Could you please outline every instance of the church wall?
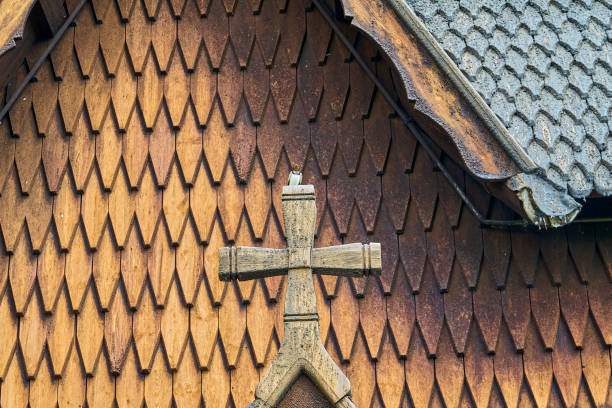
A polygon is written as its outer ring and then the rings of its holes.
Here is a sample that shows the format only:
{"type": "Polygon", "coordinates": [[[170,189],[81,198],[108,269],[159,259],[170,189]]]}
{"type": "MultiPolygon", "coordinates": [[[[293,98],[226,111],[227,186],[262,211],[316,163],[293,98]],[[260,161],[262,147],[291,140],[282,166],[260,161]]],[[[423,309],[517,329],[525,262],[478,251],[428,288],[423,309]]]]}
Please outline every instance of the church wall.
{"type": "MultiPolygon", "coordinates": [[[[292,167],[302,170],[305,183],[315,184],[318,212],[316,246],[375,241],[383,245],[382,277],[363,279],[316,277],[322,340],[353,385],[353,399],[359,407],[512,406],[612,405],[610,373],[612,266],[612,225],[582,224],[552,231],[509,231],[482,229],[457,196],[319,14],[302,0],[94,1],[84,9],[0,127],[0,325],[0,407],[72,406],[86,403],[90,407],[171,406],[243,407],[253,399],[253,390],[278,349],[282,336],[284,278],[225,284],[217,279],[217,249],[230,244],[284,248],[280,192],[292,167]]],[[[494,218],[510,217],[509,210],[489,195],[469,176],[447,158],[443,159],[482,212],[494,218]]],[[[350,37],[389,87],[393,86],[389,67],[370,41],[347,28],[350,37]]],[[[16,76],[23,79],[27,71],[24,65],[16,76]]]]}

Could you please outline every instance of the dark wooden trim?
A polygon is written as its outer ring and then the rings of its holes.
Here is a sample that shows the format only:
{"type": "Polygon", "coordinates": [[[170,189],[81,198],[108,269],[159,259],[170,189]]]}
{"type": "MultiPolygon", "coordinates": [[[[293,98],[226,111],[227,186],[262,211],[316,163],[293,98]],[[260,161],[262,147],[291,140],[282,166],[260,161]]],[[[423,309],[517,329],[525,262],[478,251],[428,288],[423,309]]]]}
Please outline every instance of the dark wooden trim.
{"type": "Polygon", "coordinates": [[[30,16],[28,20],[32,22],[32,25],[38,35],[42,38],[50,38],[57,32],[65,20],[67,15],[60,0],[38,0],[33,7],[30,16]]]}
{"type": "Polygon", "coordinates": [[[10,80],[15,78],[15,74],[36,41],[36,34],[29,19],[24,26],[23,35],[21,40],[16,41],[16,46],[0,56],[0,88],[4,88],[8,84],[10,80]]]}

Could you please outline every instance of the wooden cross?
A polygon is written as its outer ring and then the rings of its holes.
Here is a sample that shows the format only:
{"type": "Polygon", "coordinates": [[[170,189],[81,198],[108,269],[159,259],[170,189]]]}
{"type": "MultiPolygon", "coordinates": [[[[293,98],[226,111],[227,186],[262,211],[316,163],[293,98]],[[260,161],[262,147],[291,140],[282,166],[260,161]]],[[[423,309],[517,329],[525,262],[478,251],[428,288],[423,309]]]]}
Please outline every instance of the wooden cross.
{"type": "Polygon", "coordinates": [[[284,249],[274,249],[254,247],[227,247],[219,249],[219,276],[222,281],[245,280],[288,274],[288,280],[284,313],[284,338],[274,361],[255,390],[256,400],[248,407],[275,407],[301,373],[305,373],[337,407],[356,407],[350,398],[351,392],[350,383],[329,355],[320,340],[318,320],[319,319],[312,273],[356,277],[381,274],[381,251],[379,243],[341,245],[322,248],[313,248],[316,218],[315,194],[313,185],[290,185],[283,187],[282,204],[288,248],[284,249]]]}

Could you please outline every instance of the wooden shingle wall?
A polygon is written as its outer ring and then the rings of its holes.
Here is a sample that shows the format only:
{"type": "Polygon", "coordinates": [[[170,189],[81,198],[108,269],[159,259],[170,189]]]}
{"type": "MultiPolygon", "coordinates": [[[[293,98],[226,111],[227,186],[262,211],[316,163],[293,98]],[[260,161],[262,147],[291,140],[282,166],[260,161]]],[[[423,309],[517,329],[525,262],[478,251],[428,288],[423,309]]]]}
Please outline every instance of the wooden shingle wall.
{"type": "MultiPolygon", "coordinates": [[[[404,127],[318,13],[301,0],[146,0],[95,1],[86,7],[0,127],[0,224],[3,240],[0,256],[0,407],[112,407],[198,407],[245,406],[279,346],[282,333],[283,278],[224,284],[217,279],[217,248],[231,243],[284,248],[279,192],[291,167],[303,169],[305,183],[315,184],[319,217],[317,246],[373,240],[383,244],[383,272],[380,279],[316,278],[323,340],[352,383],[355,402],[361,407],[612,405],[610,355],[612,340],[612,226],[587,224],[543,233],[482,230],[404,127]]],[[[447,162],[482,211],[500,219],[508,212],[457,167],[447,162]]],[[[371,44],[349,30],[359,49],[391,88],[389,69],[371,44]]]]}

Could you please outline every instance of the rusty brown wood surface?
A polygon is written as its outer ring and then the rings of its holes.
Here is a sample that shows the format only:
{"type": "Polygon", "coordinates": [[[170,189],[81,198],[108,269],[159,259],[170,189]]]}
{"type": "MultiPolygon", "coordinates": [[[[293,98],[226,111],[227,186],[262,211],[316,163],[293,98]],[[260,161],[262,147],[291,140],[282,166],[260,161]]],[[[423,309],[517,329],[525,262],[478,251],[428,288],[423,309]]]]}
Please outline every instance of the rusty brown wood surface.
{"type": "MultiPolygon", "coordinates": [[[[317,43],[326,31],[311,35],[306,28],[320,25],[311,7],[301,0],[277,1],[244,1],[96,1],[67,33],[0,128],[0,403],[1,407],[87,406],[175,406],[242,407],[253,399],[252,391],[277,352],[283,333],[284,277],[237,283],[219,282],[217,248],[231,244],[285,248],[279,190],[293,165],[304,171],[304,183],[314,184],[318,207],[316,247],[368,241],[383,243],[383,270],[380,278],[356,279],[328,276],[315,278],[321,336],[326,348],[351,381],[354,400],[359,407],[496,406],[612,406],[610,373],[612,266],[612,227],[608,224],[588,225],[549,232],[481,231],[412,136],[380,102],[372,84],[331,33],[327,48],[317,43]],[[178,29],[176,38],[162,41],[140,38],[145,47],[134,51],[131,36],[171,22],[178,29]],[[323,81],[303,77],[305,43],[323,81]],[[254,30],[236,26],[244,19],[254,19],[254,30]],[[235,81],[217,80],[231,68],[235,81]],[[201,28],[220,15],[225,23],[201,28]],[[190,30],[210,33],[197,38],[186,35],[190,30]],[[137,58],[142,58],[141,76],[135,73],[137,58]],[[233,127],[227,113],[237,108],[233,127]],[[323,85],[318,106],[312,102],[323,85]],[[253,48],[245,47],[254,31],[253,48]]],[[[453,173],[484,212],[501,218],[507,209],[457,166],[453,173]]],[[[390,69],[373,42],[353,31],[358,49],[378,73],[390,69]]],[[[16,74],[25,77],[25,65],[16,74]]]]}

